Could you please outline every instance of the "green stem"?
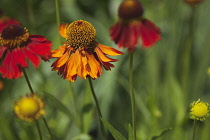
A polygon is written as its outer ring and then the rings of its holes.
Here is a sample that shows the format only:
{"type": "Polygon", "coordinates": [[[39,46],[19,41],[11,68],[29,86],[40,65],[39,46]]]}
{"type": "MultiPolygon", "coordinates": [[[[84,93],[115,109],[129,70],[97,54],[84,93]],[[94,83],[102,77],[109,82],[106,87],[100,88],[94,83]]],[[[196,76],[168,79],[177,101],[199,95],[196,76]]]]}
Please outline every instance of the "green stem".
{"type": "Polygon", "coordinates": [[[30,90],[33,95],[34,93],[34,92],[31,85],[28,77],[26,72],[24,68],[21,70],[23,70],[24,76],[30,90]]]}
{"type": "Polygon", "coordinates": [[[49,127],[45,118],[43,116],[43,120],[46,127],[52,139],[55,140],[55,139],[49,127]]]}
{"type": "Polygon", "coordinates": [[[80,114],[79,116],[79,112],[77,106],[77,102],[76,104],[77,100],[75,96],[74,90],[73,89],[72,84],[73,83],[69,82],[70,91],[70,95],[72,100],[72,105],[73,103],[75,117],[77,124],[81,131],[82,133],[83,131],[83,125],[81,119],[82,121],[81,116],[80,114]]]}
{"type": "Polygon", "coordinates": [[[136,114],[135,110],[136,112],[135,107],[135,98],[133,86],[133,53],[130,53],[129,58],[130,61],[128,62],[130,63],[129,65],[130,69],[129,72],[129,76],[130,80],[129,78],[130,84],[130,97],[131,101],[132,121],[133,134],[134,140],[136,140],[136,114]]]}
{"type": "Polygon", "coordinates": [[[59,4],[59,0],[55,0],[56,12],[56,18],[57,26],[61,25],[60,24],[60,17],[59,4]]]}
{"type": "MultiPolygon", "coordinates": [[[[28,77],[26,72],[24,68],[23,67],[23,71],[25,79],[32,94],[35,94],[31,85],[28,77]]],[[[46,121],[44,117],[43,116],[43,120],[47,128],[49,133],[53,139],[54,139],[54,138],[50,130],[46,121]]],[[[40,131],[39,126],[37,121],[36,119],[36,123],[38,131],[40,131]]],[[[42,140],[41,136],[40,139],[41,140],[42,140]]],[[[41,134],[41,132],[38,133],[41,134]]]]}
{"type": "Polygon", "coordinates": [[[189,23],[189,29],[188,36],[186,41],[186,45],[183,51],[182,66],[183,67],[182,74],[182,83],[181,83],[183,88],[183,92],[186,94],[188,94],[188,87],[189,81],[188,83],[190,73],[188,72],[190,72],[191,56],[191,52],[193,44],[194,30],[195,13],[195,10],[193,6],[192,8],[191,15],[190,15],[188,23],[189,23]]]}
{"type": "MultiPolygon", "coordinates": [[[[57,27],[59,27],[60,23],[60,17],[59,4],[59,0],[55,0],[56,13],[56,17],[57,27]]],[[[60,34],[59,37],[59,42],[62,43],[60,34]]]]}
{"type": "Polygon", "coordinates": [[[37,120],[35,121],[36,125],[39,135],[40,140],[42,140],[42,136],[39,124],[37,120]]]}
{"type": "MultiPolygon", "coordinates": [[[[31,25],[34,25],[35,21],[34,18],[35,20],[33,10],[33,0],[27,0],[27,8],[29,20],[31,25]]],[[[33,29],[34,29],[34,28],[33,27],[33,29]]]]}
{"type": "Polygon", "coordinates": [[[193,127],[193,136],[192,140],[195,140],[195,136],[196,128],[196,120],[194,120],[193,127]]]}
{"type": "Polygon", "coordinates": [[[93,85],[90,77],[87,79],[89,80],[89,84],[91,89],[91,92],[95,102],[98,114],[100,122],[100,126],[103,137],[104,140],[108,139],[106,137],[105,129],[103,123],[100,118],[103,118],[102,115],[99,105],[95,92],[93,88],[93,85]]]}

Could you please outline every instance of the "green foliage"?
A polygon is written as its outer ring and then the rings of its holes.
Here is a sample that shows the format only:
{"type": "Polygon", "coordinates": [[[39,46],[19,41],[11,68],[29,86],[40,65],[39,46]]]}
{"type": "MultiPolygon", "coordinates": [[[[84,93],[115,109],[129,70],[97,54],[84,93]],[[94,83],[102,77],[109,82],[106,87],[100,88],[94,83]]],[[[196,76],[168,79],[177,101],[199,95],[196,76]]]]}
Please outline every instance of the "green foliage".
{"type": "MultiPolygon", "coordinates": [[[[152,21],[161,29],[162,35],[162,39],[152,48],[143,49],[138,46],[135,51],[133,61],[134,59],[134,90],[136,97],[137,140],[146,140],[150,139],[167,140],[187,140],[191,139],[193,122],[189,119],[189,107],[191,102],[195,101],[199,98],[204,101],[210,103],[210,78],[207,72],[210,62],[210,35],[209,0],[204,0],[201,4],[194,7],[193,32],[190,32],[189,23],[192,12],[191,7],[183,2],[183,0],[141,0],[144,10],[144,17],[152,21]],[[191,50],[186,54],[186,47],[192,42],[191,50]],[[169,129],[164,128],[173,128],[173,130],[169,129]]],[[[46,104],[46,115],[45,117],[57,140],[102,140],[97,113],[89,88],[86,84],[86,80],[78,78],[72,85],[74,92],[76,103],[74,107],[69,85],[67,80],[62,79],[55,71],[51,71],[51,64],[56,60],[51,58],[50,62],[42,62],[40,67],[37,70],[30,66],[26,70],[34,91],[43,96],[46,104]],[[76,107],[78,114],[74,115],[76,107]]],[[[119,61],[113,64],[116,66],[110,71],[103,70],[103,75],[99,78],[93,81],[94,88],[102,111],[104,124],[112,134],[107,132],[109,140],[117,139],[124,140],[128,137],[128,140],[132,140],[132,129],[130,125],[131,121],[131,112],[129,92],[129,69],[128,54],[127,50],[120,49],[126,53],[121,56],[116,56],[119,61]]],[[[122,0],[59,0],[61,23],[69,23],[80,19],[85,20],[93,24],[97,31],[97,42],[117,49],[117,45],[110,39],[109,32],[109,28],[118,20],[117,13],[117,8],[122,0]]],[[[39,34],[44,36],[53,42],[53,50],[61,46],[56,21],[55,2],[51,0],[0,0],[0,7],[6,15],[17,19],[29,30],[30,34],[39,34]]],[[[1,79],[4,83],[4,88],[0,93],[0,140],[37,140],[38,134],[34,123],[26,123],[16,118],[13,113],[13,103],[21,96],[30,93],[24,78],[14,79],[1,79]]],[[[196,135],[201,140],[206,140],[210,139],[210,122],[208,117],[204,122],[199,122],[196,135]]],[[[51,139],[45,126],[41,121],[39,121],[44,140],[51,139]]]]}

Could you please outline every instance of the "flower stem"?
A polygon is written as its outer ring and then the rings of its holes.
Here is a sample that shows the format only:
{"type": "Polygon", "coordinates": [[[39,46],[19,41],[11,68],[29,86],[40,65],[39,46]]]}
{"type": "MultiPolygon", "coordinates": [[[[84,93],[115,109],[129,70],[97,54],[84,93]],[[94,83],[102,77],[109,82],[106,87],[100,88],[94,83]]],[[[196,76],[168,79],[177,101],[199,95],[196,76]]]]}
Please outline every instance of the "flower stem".
{"type": "Polygon", "coordinates": [[[56,18],[57,26],[61,25],[60,24],[60,17],[59,4],[58,0],[55,0],[56,12],[56,18]]]}
{"type": "MultiPolygon", "coordinates": [[[[60,23],[60,17],[59,4],[59,0],[55,0],[56,13],[56,17],[57,27],[59,27],[60,23]]],[[[59,42],[62,43],[60,34],[59,37],[59,42]]]]}
{"type": "Polygon", "coordinates": [[[40,140],[42,140],[42,136],[39,124],[37,120],[35,121],[39,135],[40,140]]]}
{"type": "Polygon", "coordinates": [[[195,136],[196,128],[196,120],[194,120],[193,127],[193,136],[192,140],[195,140],[195,136]]]}
{"type": "Polygon", "coordinates": [[[52,140],[56,140],[55,139],[49,127],[45,118],[43,116],[43,121],[52,139],[52,140]]]}
{"type": "Polygon", "coordinates": [[[23,70],[24,76],[30,90],[33,95],[34,93],[34,92],[31,85],[28,77],[26,72],[24,68],[21,70],[23,70]]]}
{"type": "Polygon", "coordinates": [[[83,132],[83,125],[81,119],[82,121],[81,116],[80,114],[79,116],[79,113],[76,102],[77,102],[77,100],[75,96],[74,90],[73,89],[72,84],[73,83],[69,82],[70,91],[70,95],[72,100],[72,102],[74,109],[75,119],[79,128],[80,128],[81,132],[83,132]]]}
{"type": "MultiPolygon", "coordinates": [[[[31,85],[28,77],[26,72],[24,68],[23,67],[23,71],[25,79],[32,94],[35,94],[31,85]]],[[[50,135],[51,135],[52,139],[54,139],[54,138],[50,130],[46,121],[44,117],[43,116],[43,120],[47,128],[50,135]]],[[[36,119],[36,123],[38,131],[40,131],[39,125],[36,119]]],[[[41,140],[42,140],[41,136],[40,139],[41,140]]],[[[41,134],[41,132],[38,133],[41,134]]]]}
{"type": "Polygon", "coordinates": [[[129,58],[130,61],[128,62],[130,63],[129,66],[130,68],[129,73],[130,89],[130,96],[131,102],[132,120],[133,136],[134,140],[136,140],[136,120],[135,105],[135,98],[133,86],[133,53],[130,53],[129,58]]]}
{"type": "Polygon", "coordinates": [[[103,137],[104,140],[108,139],[106,137],[105,129],[103,123],[100,118],[103,118],[102,115],[99,105],[95,92],[93,88],[93,85],[90,77],[87,79],[89,80],[89,84],[91,89],[91,92],[95,102],[98,114],[100,122],[100,126],[103,137]]]}

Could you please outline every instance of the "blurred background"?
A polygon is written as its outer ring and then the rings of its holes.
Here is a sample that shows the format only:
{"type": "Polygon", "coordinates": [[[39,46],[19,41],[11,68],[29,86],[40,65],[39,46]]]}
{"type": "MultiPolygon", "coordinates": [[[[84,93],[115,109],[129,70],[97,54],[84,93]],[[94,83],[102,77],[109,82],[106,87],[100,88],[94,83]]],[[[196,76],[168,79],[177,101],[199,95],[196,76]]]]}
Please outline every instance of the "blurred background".
{"type": "MultiPolygon", "coordinates": [[[[181,0],[141,0],[144,10],[144,17],[152,21],[161,29],[163,39],[151,48],[147,49],[142,49],[139,44],[134,54],[134,90],[136,95],[137,133],[138,140],[149,140],[163,131],[172,128],[170,131],[158,139],[162,140],[187,140],[192,139],[192,132],[193,120],[190,119],[190,104],[200,98],[202,101],[210,103],[210,74],[208,70],[210,63],[210,19],[209,15],[210,11],[210,0],[205,0],[194,8],[192,8],[181,0]]],[[[71,84],[66,80],[62,79],[55,71],[51,71],[51,65],[55,60],[51,58],[50,62],[42,62],[39,68],[29,67],[27,71],[30,81],[35,92],[43,97],[46,104],[46,113],[45,117],[51,130],[58,140],[102,140],[96,108],[92,98],[87,80],[78,78],[75,82],[71,84]],[[76,106],[79,113],[78,118],[82,119],[83,129],[79,128],[75,119],[75,110],[73,101],[76,101],[76,106]],[[73,89],[76,97],[72,97],[70,85],[73,89]]],[[[104,119],[110,123],[121,133],[127,138],[128,124],[131,123],[131,110],[129,92],[129,62],[128,51],[124,49],[119,49],[125,53],[124,55],[115,57],[120,60],[114,63],[115,67],[110,71],[103,70],[103,75],[99,78],[93,81],[94,88],[101,108],[104,119]]],[[[20,21],[22,26],[28,29],[30,34],[37,34],[42,35],[53,42],[53,50],[58,48],[65,40],[59,36],[56,20],[55,0],[0,0],[0,7],[4,15],[20,21]]],[[[112,42],[109,35],[109,28],[118,21],[117,9],[122,0],[59,0],[60,20],[61,23],[70,23],[76,20],[85,20],[91,23],[97,29],[97,42],[117,49],[117,45],[112,42]]],[[[3,87],[0,92],[0,140],[39,140],[38,133],[35,124],[22,121],[16,118],[13,112],[13,108],[14,102],[20,97],[30,93],[24,77],[17,79],[1,79],[3,87]]],[[[204,122],[198,122],[196,135],[198,140],[210,140],[210,121],[208,117],[204,122]]],[[[41,118],[39,121],[44,140],[50,139],[50,136],[41,118]]],[[[107,134],[109,134],[109,140],[113,139],[107,129],[107,134]]]]}

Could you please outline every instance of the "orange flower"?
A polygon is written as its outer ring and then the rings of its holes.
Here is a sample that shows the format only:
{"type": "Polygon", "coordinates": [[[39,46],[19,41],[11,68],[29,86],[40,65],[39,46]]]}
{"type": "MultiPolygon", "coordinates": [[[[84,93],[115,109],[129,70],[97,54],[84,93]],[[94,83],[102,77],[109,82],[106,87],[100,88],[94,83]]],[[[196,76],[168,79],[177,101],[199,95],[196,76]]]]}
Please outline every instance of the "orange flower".
{"type": "Polygon", "coordinates": [[[58,71],[58,75],[62,75],[63,78],[68,80],[74,82],[78,76],[85,79],[89,76],[94,79],[99,77],[102,73],[102,65],[106,70],[110,70],[112,69],[110,68],[115,66],[109,62],[113,62],[118,61],[117,59],[113,59],[106,56],[107,55],[114,56],[123,54],[123,52],[121,52],[113,48],[106,46],[103,45],[99,43],[95,40],[96,36],[96,31],[95,29],[89,22],[81,20],[78,20],[68,25],[67,23],[65,24],[61,24],[59,27],[59,31],[61,36],[67,39],[63,46],[60,46],[60,49],[55,49],[57,50],[52,51],[52,57],[58,58],[52,65],[53,69],[51,70],[58,71]]]}
{"type": "Polygon", "coordinates": [[[124,0],[120,5],[118,10],[118,14],[120,19],[117,23],[110,28],[110,34],[113,41],[120,47],[128,48],[129,52],[133,52],[137,44],[138,44],[139,38],[141,38],[142,44],[143,47],[146,48],[150,47],[156,43],[157,41],[161,39],[160,34],[161,32],[159,28],[153,23],[149,20],[143,17],[143,8],[140,2],[136,0],[124,0]]]}

